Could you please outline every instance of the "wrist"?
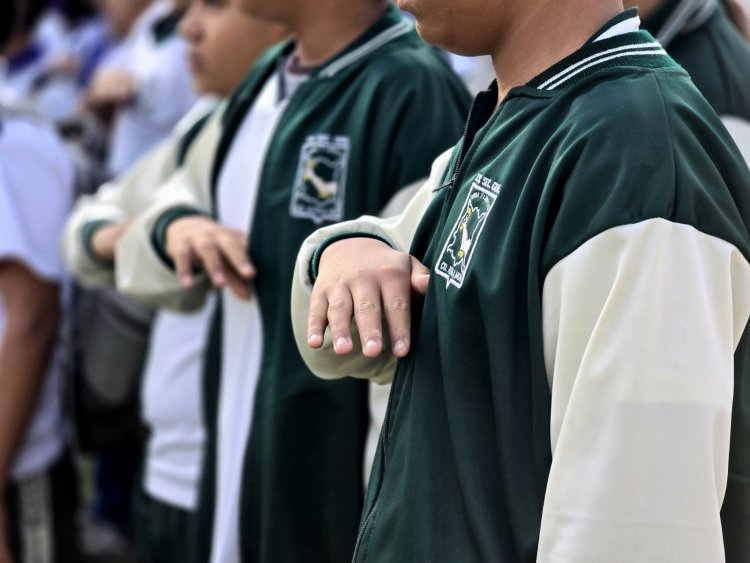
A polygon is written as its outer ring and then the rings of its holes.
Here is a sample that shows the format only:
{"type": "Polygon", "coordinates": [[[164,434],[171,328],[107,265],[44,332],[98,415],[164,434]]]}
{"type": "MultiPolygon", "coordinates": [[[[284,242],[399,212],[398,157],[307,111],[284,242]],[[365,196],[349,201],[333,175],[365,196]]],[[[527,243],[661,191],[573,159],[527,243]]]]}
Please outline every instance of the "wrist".
{"type": "Polygon", "coordinates": [[[377,234],[365,232],[348,232],[336,234],[322,241],[315,251],[311,259],[308,274],[313,285],[318,276],[321,262],[324,252],[331,246],[338,242],[353,238],[366,238],[381,242],[391,248],[394,246],[385,238],[377,234]]]}
{"type": "Polygon", "coordinates": [[[209,215],[197,209],[185,206],[174,208],[165,212],[156,220],[151,238],[152,246],[164,264],[171,268],[174,268],[174,263],[168,251],[168,238],[169,232],[174,223],[180,219],[191,217],[202,217],[209,218],[209,215]]]}
{"type": "Polygon", "coordinates": [[[114,225],[111,221],[102,220],[100,221],[93,221],[84,225],[81,232],[82,243],[87,255],[94,261],[105,266],[112,266],[113,256],[103,252],[103,245],[101,239],[101,235],[103,230],[114,225]]]}
{"type": "Polygon", "coordinates": [[[91,244],[93,252],[98,260],[110,264],[114,262],[115,249],[117,244],[123,233],[123,229],[121,225],[105,225],[95,231],[91,240],[91,244]]]}

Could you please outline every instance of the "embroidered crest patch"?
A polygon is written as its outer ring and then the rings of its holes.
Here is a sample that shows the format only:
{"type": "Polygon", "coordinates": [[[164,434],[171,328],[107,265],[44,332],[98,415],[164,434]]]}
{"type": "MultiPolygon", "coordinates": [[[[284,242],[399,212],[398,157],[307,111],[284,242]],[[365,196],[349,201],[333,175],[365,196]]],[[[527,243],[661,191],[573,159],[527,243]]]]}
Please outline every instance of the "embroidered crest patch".
{"type": "Polygon", "coordinates": [[[308,137],[302,147],[290,204],[291,217],[311,219],[316,225],[327,221],[340,221],[343,217],[348,164],[350,151],[350,139],[347,137],[322,134],[308,137]]]}
{"type": "Polygon", "coordinates": [[[478,241],[487,219],[497,198],[501,185],[481,175],[477,175],[470,189],[460,215],[447,239],[440,257],[435,266],[435,272],[446,279],[446,287],[452,285],[461,288],[478,241]]]}

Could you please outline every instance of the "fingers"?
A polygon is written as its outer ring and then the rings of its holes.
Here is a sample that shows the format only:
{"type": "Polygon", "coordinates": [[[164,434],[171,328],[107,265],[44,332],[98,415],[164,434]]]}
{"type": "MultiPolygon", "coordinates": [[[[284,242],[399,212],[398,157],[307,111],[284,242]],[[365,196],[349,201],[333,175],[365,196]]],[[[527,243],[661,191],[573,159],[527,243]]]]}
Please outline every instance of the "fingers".
{"type": "Polygon", "coordinates": [[[334,351],[341,356],[350,353],[353,349],[353,343],[351,333],[351,322],[353,315],[353,309],[352,296],[346,288],[339,287],[333,295],[327,299],[328,303],[327,317],[330,328],[334,351]]]}
{"type": "Polygon", "coordinates": [[[309,309],[307,332],[307,344],[316,350],[323,346],[326,326],[330,326],[333,349],[338,355],[347,354],[353,350],[351,331],[352,319],[356,323],[363,355],[372,358],[379,356],[388,345],[395,357],[404,357],[409,352],[411,343],[411,307],[413,295],[425,295],[430,276],[429,270],[408,254],[394,250],[381,243],[363,238],[338,241],[327,248],[320,260],[319,274],[313,288],[309,309]],[[384,343],[384,318],[389,330],[390,342],[384,343]]]}
{"type": "Polygon", "coordinates": [[[218,241],[220,250],[225,260],[239,277],[245,280],[251,279],[255,276],[256,272],[247,255],[246,242],[245,234],[238,231],[224,233],[218,241]]]}
{"type": "Polygon", "coordinates": [[[226,285],[233,294],[239,299],[247,301],[251,298],[252,292],[249,281],[239,276],[232,268],[227,269],[225,274],[226,278],[226,285]]]}
{"type": "Polygon", "coordinates": [[[423,265],[420,261],[413,257],[411,257],[411,277],[410,281],[412,290],[417,294],[423,296],[426,294],[430,276],[430,270],[423,265]]]}
{"type": "Polygon", "coordinates": [[[170,253],[175,267],[175,271],[181,286],[185,288],[191,288],[194,282],[192,273],[193,255],[189,245],[183,242],[178,244],[172,249],[170,253]]]}
{"type": "Polygon", "coordinates": [[[195,245],[193,249],[202,265],[204,270],[215,287],[222,288],[225,286],[227,278],[224,267],[224,261],[217,245],[211,239],[204,239],[195,245]]]}
{"type": "Polygon", "coordinates": [[[250,297],[250,289],[247,283],[255,274],[255,270],[246,253],[246,236],[241,231],[224,227],[205,217],[190,217],[176,220],[167,228],[167,243],[168,251],[175,265],[175,269],[182,286],[187,288],[192,286],[194,282],[192,268],[197,263],[202,267],[214,286],[221,288],[228,286],[239,298],[246,299],[250,297]]]}
{"type": "Polygon", "coordinates": [[[372,278],[364,278],[353,287],[352,291],[354,319],[358,328],[363,354],[368,357],[377,357],[383,350],[382,315],[380,290],[376,280],[372,278]]]}
{"type": "Polygon", "coordinates": [[[392,352],[397,357],[403,357],[408,353],[410,345],[411,303],[411,289],[409,279],[398,272],[393,272],[382,275],[380,286],[385,317],[389,328],[392,352]]]}
{"type": "Polygon", "coordinates": [[[324,335],[325,329],[328,323],[328,301],[322,292],[313,291],[308,311],[307,338],[308,345],[314,349],[318,349],[322,347],[324,340],[324,335]]]}

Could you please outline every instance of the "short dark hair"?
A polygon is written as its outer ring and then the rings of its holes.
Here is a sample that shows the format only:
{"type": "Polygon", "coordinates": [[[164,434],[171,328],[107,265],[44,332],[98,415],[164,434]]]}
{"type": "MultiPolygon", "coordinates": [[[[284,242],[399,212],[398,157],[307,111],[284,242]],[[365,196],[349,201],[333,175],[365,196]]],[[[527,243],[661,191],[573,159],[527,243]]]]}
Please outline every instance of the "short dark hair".
{"type": "Polygon", "coordinates": [[[17,26],[18,11],[15,0],[7,0],[0,3],[0,50],[4,49],[16,30],[17,26]]]}

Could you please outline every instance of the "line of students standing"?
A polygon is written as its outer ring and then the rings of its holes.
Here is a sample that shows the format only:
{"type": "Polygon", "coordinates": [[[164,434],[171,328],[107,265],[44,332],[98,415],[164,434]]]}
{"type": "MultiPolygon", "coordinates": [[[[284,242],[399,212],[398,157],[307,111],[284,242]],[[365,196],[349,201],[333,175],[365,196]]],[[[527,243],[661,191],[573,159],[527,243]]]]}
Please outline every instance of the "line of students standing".
{"type": "MultiPolygon", "coordinates": [[[[94,196],[79,201],[63,235],[63,254],[73,273],[88,285],[111,285],[116,280],[130,294],[159,306],[143,386],[144,414],[152,430],[136,509],[138,557],[145,561],[345,561],[352,556],[364,499],[365,445],[372,426],[368,384],[353,380],[326,382],[314,378],[296,350],[288,310],[296,253],[305,238],[319,227],[364,215],[397,215],[426,176],[435,157],[453,145],[462,133],[470,97],[439,55],[419,40],[412,26],[386,0],[270,3],[244,0],[241,8],[265,19],[253,21],[233,4],[195,0],[180,25],[189,45],[195,89],[229,99],[199,106],[157,147],[139,160],[131,156],[112,168],[119,176],[94,196]],[[286,35],[295,36],[263,54],[241,84],[229,95],[264,46],[286,35]]],[[[743,148],[750,109],[742,83],[749,52],[718,7],[694,2],[692,16],[673,23],[686,2],[668,1],[644,24],[657,35],[665,26],[671,30],[666,45],[689,71],[743,148]]],[[[22,277],[56,280],[56,274],[38,269],[27,253],[11,248],[0,255],[3,264],[20,260],[22,277]]],[[[37,240],[35,233],[25,233],[37,206],[30,202],[23,213],[14,207],[15,222],[3,220],[3,240],[11,240],[11,225],[19,222],[18,240],[37,240]]],[[[4,140],[24,139],[13,123],[29,119],[3,110],[4,140]]],[[[143,106],[148,113],[185,107],[165,93],[158,107],[143,106]]],[[[70,172],[62,170],[47,186],[66,194],[70,172]]],[[[10,179],[4,189],[14,195],[23,182],[10,179]]],[[[54,233],[42,233],[48,252],[56,241],[54,233]]],[[[11,541],[14,557],[30,543],[11,541]]],[[[61,222],[49,218],[44,227],[59,232],[61,222]]],[[[21,158],[12,165],[22,172],[32,165],[21,158]]],[[[42,127],[28,133],[35,141],[45,136],[42,127]]],[[[70,203],[48,206],[64,215],[70,203]]],[[[32,160],[39,147],[24,147],[32,160]]],[[[165,68],[147,65],[158,74],[165,68]]]]}

